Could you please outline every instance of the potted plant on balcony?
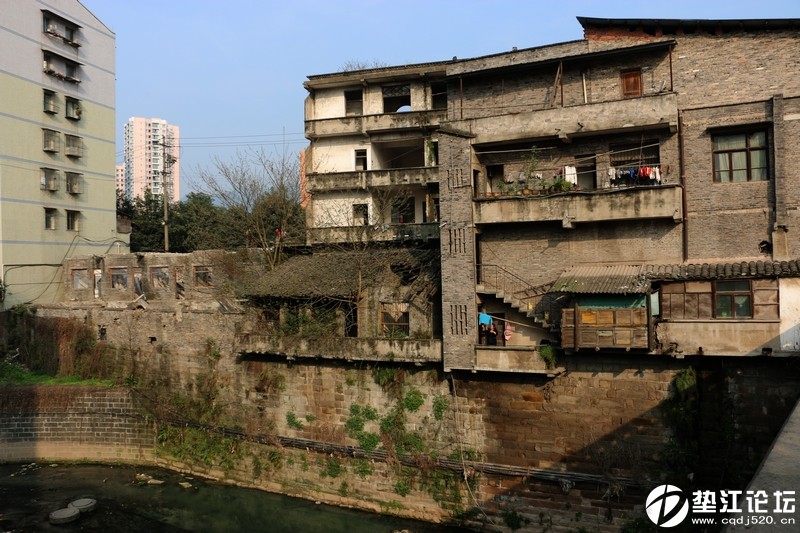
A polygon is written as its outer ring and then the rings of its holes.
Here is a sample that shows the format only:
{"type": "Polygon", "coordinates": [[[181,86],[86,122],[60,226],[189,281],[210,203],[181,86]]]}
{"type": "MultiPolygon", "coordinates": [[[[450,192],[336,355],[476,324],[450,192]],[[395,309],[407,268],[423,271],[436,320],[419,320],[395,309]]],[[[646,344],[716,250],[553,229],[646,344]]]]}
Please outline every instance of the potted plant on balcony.
{"type": "Polygon", "coordinates": [[[535,144],[531,149],[527,166],[527,177],[522,192],[525,195],[530,195],[536,187],[537,185],[541,185],[541,175],[538,171],[539,162],[538,157],[538,150],[535,144]]]}

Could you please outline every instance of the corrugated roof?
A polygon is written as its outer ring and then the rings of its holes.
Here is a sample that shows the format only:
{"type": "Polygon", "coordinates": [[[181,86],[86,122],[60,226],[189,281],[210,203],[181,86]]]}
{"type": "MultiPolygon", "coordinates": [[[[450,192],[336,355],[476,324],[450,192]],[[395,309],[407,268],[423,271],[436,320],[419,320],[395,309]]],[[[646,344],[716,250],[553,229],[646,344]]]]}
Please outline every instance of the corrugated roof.
{"type": "Polygon", "coordinates": [[[559,277],[548,292],[559,292],[589,294],[642,294],[646,293],[650,285],[643,272],[643,267],[639,265],[585,265],[573,267],[559,277]]]}
{"type": "Polygon", "coordinates": [[[642,294],[647,292],[652,282],[656,281],[707,280],[753,278],[800,277],[800,260],[775,261],[755,260],[736,262],[707,263],[687,264],[609,265],[585,265],[575,266],[561,274],[548,292],[558,292],[588,294],[642,294]]]}

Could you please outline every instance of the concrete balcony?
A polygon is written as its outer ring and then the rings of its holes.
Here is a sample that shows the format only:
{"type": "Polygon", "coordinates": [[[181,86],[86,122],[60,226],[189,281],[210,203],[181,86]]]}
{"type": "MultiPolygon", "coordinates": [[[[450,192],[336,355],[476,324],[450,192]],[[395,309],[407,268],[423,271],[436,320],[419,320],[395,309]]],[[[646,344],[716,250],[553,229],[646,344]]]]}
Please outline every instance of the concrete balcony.
{"type": "Polygon", "coordinates": [[[682,221],[682,187],[675,185],[662,185],[586,191],[565,192],[548,196],[508,196],[476,200],[473,204],[474,220],[476,224],[490,224],[497,223],[561,221],[564,228],[573,228],[574,224],[621,220],[672,219],[675,223],[682,221]]]}
{"type": "Polygon", "coordinates": [[[417,167],[411,168],[346,172],[307,174],[307,183],[309,192],[332,191],[361,189],[365,190],[375,187],[379,187],[414,184],[423,185],[432,182],[438,182],[439,176],[438,167],[417,167]]]}
{"type": "Polygon", "coordinates": [[[438,223],[427,223],[425,224],[387,224],[368,226],[348,226],[313,228],[307,230],[307,244],[344,243],[390,242],[425,241],[433,239],[439,239],[440,228],[438,223]]]}
{"type": "Polygon", "coordinates": [[[473,142],[478,145],[488,143],[550,138],[558,137],[565,141],[575,137],[665,128],[676,131],[678,118],[677,97],[673,92],[621,100],[529,111],[511,115],[505,114],[501,116],[470,119],[450,123],[452,127],[470,132],[475,135],[473,142]]]}
{"type": "Polygon", "coordinates": [[[499,346],[495,347],[475,346],[475,370],[486,371],[531,373],[551,375],[557,375],[562,373],[567,369],[557,365],[553,368],[548,368],[546,363],[536,347],[516,346],[499,346]]]}
{"type": "Polygon", "coordinates": [[[335,359],[351,361],[385,361],[415,363],[442,363],[442,345],[440,339],[397,339],[341,337],[321,338],[311,338],[299,336],[284,336],[249,334],[237,337],[238,353],[249,353],[278,355],[294,358],[308,358],[335,359]]]}
{"type": "Polygon", "coordinates": [[[436,127],[446,119],[447,111],[443,109],[400,113],[388,113],[384,114],[352,116],[312,120],[306,120],[305,125],[305,134],[307,138],[312,139],[344,135],[367,134],[377,132],[418,129],[432,127],[436,127]]]}

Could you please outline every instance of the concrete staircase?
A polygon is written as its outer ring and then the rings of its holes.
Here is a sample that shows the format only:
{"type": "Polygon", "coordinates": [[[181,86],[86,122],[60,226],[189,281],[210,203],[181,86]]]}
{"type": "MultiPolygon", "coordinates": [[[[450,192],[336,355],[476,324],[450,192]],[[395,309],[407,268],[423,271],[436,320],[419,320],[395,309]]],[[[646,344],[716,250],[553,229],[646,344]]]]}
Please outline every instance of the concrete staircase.
{"type": "Polygon", "coordinates": [[[477,268],[479,282],[476,288],[476,293],[493,295],[505,303],[533,320],[534,324],[547,329],[554,330],[560,321],[560,308],[556,296],[547,293],[553,282],[534,286],[513,273],[497,265],[481,264],[477,268]]]}

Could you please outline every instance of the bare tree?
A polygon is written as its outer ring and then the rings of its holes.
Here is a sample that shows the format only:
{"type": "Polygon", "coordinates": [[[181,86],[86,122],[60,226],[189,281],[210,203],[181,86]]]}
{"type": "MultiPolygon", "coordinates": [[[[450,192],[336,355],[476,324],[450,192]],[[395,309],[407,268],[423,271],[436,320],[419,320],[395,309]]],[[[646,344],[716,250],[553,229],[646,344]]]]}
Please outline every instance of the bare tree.
{"type": "Polygon", "coordinates": [[[269,154],[262,149],[239,152],[229,161],[214,157],[212,169],[198,169],[193,185],[198,191],[207,194],[229,211],[243,218],[248,246],[262,249],[268,266],[271,270],[281,261],[285,242],[303,242],[305,233],[304,218],[300,204],[301,191],[300,182],[300,161],[297,154],[281,153],[269,154]]]}
{"type": "Polygon", "coordinates": [[[340,68],[340,72],[348,72],[381,68],[384,68],[390,66],[388,64],[376,59],[370,60],[372,61],[350,60],[346,61],[340,68]]]}

